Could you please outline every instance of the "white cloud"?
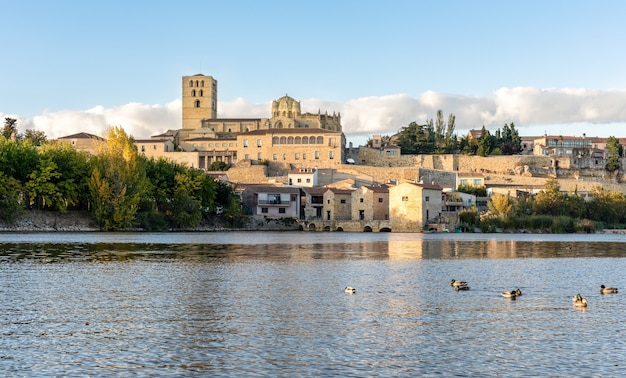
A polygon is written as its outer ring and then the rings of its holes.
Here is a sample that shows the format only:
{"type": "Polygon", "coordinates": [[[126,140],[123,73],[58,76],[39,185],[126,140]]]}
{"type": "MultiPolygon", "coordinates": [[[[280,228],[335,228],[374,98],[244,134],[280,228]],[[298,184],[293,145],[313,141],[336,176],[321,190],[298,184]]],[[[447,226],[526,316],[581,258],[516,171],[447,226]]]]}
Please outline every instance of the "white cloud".
{"type": "MultiPolygon", "coordinates": [[[[344,103],[323,101],[318,99],[300,99],[303,112],[324,112],[341,114],[344,129],[349,141],[360,137],[362,141],[374,134],[393,134],[411,122],[425,123],[427,119],[435,118],[437,110],[441,109],[446,119],[450,113],[456,115],[456,132],[463,135],[466,130],[485,126],[491,131],[513,121],[522,135],[536,135],[544,133],[566,135],[578,135],[584,133],[596,136],[626,136],[626,132],[621,131],[626,123],[626,90],[559,89],[544,89],[529,87],[499,88],[493,93],[493,97],[476,97],[438,93],[431,91],[425,92],[417,98],[404,94],[352,99],[344,103]]],[[[110,125],[122,126],[127,132],[137,138],[147,138],[170,129],[181,128],[181,103],[179,99],[164,105],[151,105],[135,103],[109,108],[98,106],[82,111],[66,110],[55,112],[45,112],[30,119],[23,119],[17,116],[0,113],[2,117],[17,118],[19,131],[31,128],[44,131],[50,139],[83,131],[99,135],[110,125]]],[[[241,97],[229,102],[218,102],[218,118],[265,118],[270,116],[270,102],[262,104],[251,104],[241,97]]]]}

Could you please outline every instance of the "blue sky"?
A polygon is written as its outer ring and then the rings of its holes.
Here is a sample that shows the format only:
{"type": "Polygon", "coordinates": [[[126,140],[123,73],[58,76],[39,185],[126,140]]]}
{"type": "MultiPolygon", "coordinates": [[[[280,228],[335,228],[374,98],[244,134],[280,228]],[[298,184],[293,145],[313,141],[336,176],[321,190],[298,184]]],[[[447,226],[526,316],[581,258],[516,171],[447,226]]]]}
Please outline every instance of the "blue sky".
{"type": "Polygon", "coordinates": [[[0,1],[0,43],[4,54],[0,62],[0,116],[18,118],[18,129],[37,128],[52,138],[83,131],[99,134],[109,125],[120,125],[137,138],[146,138],[168,129],[180,128],[181,76],[202,73],[218,79],[218,117],[269,117],[271,101],[287,94],[301,101],[303,111],[340,112],[347,140],[360,144],[373,134],[392,134],[413,121],[420,123],[435,117],[438,109],[455,115],[457,134],[485,125],[491,131],[513,121],[521,134],[626,136],[626,51],[625,1],[387,1],[81,1],[0,1]]]}

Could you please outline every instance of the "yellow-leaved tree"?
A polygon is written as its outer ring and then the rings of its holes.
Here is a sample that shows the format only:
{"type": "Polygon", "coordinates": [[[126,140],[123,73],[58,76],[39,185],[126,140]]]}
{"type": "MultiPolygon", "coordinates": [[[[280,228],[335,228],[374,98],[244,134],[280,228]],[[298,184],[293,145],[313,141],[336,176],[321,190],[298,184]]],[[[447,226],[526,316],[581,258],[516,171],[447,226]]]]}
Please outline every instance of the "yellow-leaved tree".
{"type": "Polygon", "coordinates": [[[108,129],[104,137],[106,141],[99,146],[99,151],[95,158],[94,168],[90,180],[90,189],[94,214],[97,221],[105,229],[122,229],[134,226],[136,213],[140,202],[149,185],[144,167],[138,155],[137,149],[132,138],[126,134],[123,128],[116,126],[108,129]]]}
{"type": "Polygon", "coordinates": [[[512,199],[508,196],[501,194],[497,193],[492,195],[489,202],[487,204],[490,213],[503,218],[508,217],[512,213],[513,209],[513,203],[512,199]]]}

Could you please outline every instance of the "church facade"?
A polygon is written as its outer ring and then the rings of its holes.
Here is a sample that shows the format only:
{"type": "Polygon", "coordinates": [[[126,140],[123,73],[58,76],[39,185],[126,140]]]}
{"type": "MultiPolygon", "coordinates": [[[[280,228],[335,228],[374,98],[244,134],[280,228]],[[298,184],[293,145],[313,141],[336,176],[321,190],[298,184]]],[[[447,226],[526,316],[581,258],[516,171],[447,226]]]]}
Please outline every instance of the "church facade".
{"type": "MultiPolygon", "coordinates": [[[[217,81],[213,77],[200,74],[182,77],[182,129],[170,133],[152,137],[151,141],[137,141],[143,143],[171,140],[177,147],[177,152],[197,153],[197,162],[187,154],[185,162],[197,168],[205,169],[215,161],[222,161],[228,164],[234,164],[242,160],[272,162],[291,168],[314,166],[330,168],[344,161],[345,136],[342,131],[341,118],[340,114],[316,113],[302,113],[300,102],[286,95],[272,102],[269,118],[217,118],[217,100],[218,96],[217,81]]],[[[165,157],[176,161],[175,152],[168,152],[165,157]]],[[[154,151],[154,147],[150,147],[150,151],[154,151]]]]}

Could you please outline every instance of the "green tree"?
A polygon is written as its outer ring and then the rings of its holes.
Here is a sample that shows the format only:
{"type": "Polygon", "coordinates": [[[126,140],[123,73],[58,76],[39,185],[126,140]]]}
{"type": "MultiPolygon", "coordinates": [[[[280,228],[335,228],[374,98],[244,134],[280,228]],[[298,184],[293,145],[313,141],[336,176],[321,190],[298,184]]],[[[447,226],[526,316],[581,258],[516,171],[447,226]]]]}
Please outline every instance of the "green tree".
{"type": "Polygon", "coordinates": [[[2,172],[0,172],[0,220],[6,223],[11,224],[15,222],[23,212],[24,206],[20,199],[20,195],[22,191],[21,183],[13,177],[8,177],[2,172]]]}
{"type": "Polygon", "coordinates": [[[29,175],[30,180],[26,184],[26,188],[29,194],[30,202],[30,206],[34,205],[37,209],[54,208],[62,212],[66,212],[66,203],[56,184],[60,175],[57,170],[57,165],[49,159],[44,159],[40,161],[40,166],[29,175]]]}
{"type": "Polygon", "coordinates": [[[415,122],[411,122],[408,126],[402,128],[400,132],[396,143],[401,149],[401,153],[406,154],[430,154],[435,150],[434,137],[434,131],[431,124],[423,125],[419,125],[415,122]]]}
{"type": "Polygon", "coordinates": [[[566,215],[566,196],[560,192],[560,187],[557,180],[553,179],[546,180],[546,189],[538,193],[535,197],[535,210],[538,215],[566,215]]]}
{"type": "Polygon", "coordinates": [[[481,135],[478,140],[476,154],[483,157],[488,156],[491,152],[493,148],[493,138],[483,125],[481,132],[481,135]]]}
{"type": "Polygon", "coordinates": [[[229,165],[226,163],[222,161],[215,161],[211,163],[207,169],[209,171],[226,171],[229,169],[229,165]]]}
{"type": "Polygon", "coordinates": [[[23,137],[21,139],[28,141],[34,145],[37,146],[41,146],[46,143],[47,143],[47,138],[45,132],[37,130],[31,129],[27,129],[24,133],[23,137]]]}
{"type": "Polygon", "coordinates": [[[130,227],[134,225],[138,208],[144,194],[148,188],[143,160],[139,158],[137,150],[132,138],[120,127],[110,127],[105,135],[106,142],[101,144],[99,152],[94,159],[94,167],[89,184],[95,218],[104,229],[121,229],[130,227]]]}
{"type": "Polygon", "coordinates": [[[4,126],[2,130],[2,135],[5,139],[10,140],[12,136],[18,137],[17,136],[17,120],[9,117],[5,117],[5,121],[4,126]]]}
{"type": "Polygon", "coordinates": [[[620,158],[623,154],[623,148],[617,139],[613,135],[607,139],[607,141],[605,149],[608,155],[607,165],[606,163],[605,169],[610,172],[614,172],[621,169],[620,158]]]}

